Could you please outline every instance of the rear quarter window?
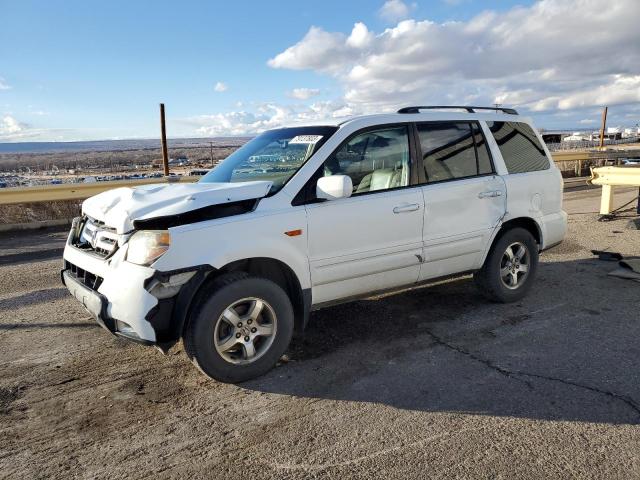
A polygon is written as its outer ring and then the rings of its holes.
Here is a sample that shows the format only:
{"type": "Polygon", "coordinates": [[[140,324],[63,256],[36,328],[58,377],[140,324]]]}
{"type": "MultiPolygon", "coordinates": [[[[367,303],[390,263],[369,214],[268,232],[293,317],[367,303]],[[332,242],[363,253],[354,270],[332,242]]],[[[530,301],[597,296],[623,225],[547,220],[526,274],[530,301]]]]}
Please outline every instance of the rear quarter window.
{"type": "Polygon", "coordinates": [[[527,124],[519,122],[486,122],[491,131],[500,150],[509,174],[511,174],[545,170],[550,168],[550,163],[541,144],[532,128],[527,124]]]}

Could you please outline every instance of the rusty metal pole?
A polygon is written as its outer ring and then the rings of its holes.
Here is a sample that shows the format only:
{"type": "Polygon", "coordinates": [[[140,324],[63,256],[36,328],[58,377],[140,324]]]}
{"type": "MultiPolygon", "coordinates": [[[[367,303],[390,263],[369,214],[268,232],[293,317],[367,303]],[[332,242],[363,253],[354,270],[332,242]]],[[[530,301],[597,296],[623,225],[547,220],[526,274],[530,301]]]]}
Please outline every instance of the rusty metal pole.
{"type": "Polygon", "coordinates": [[[600,149],[603,149],[604,145],[604,138],[606,126],[606,121],[607,117],[608,107],[605,106],[602,115],[602,123],[600,133],[600,141],[599,145],[600,149]]]}
{"type": "Polygon", "coordinates": [[[167,148],[166,131],[165,118],[165,113],[164,104],[160,102],[160,112],[161,134],[161,141],[163,162],[164,176],[169,177],[168,153],[167,148]]]}

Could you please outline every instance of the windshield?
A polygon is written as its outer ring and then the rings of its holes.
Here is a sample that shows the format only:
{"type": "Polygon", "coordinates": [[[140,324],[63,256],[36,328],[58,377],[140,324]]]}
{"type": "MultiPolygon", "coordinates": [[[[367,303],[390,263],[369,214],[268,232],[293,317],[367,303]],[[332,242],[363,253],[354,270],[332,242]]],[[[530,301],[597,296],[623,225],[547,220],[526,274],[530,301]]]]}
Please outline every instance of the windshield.
{"type": "Polygon", "coordinates": [[[261,134],[247,143],[228,157],[203,177],[200,181],[205,183],[224,182],[238,182],[264,180],[273,182],[270,193],[274,193],[282,188],[285,184],[324,142],[336,131],[337,127],[324,127],[303,127],[272,130],[261,134]]]}

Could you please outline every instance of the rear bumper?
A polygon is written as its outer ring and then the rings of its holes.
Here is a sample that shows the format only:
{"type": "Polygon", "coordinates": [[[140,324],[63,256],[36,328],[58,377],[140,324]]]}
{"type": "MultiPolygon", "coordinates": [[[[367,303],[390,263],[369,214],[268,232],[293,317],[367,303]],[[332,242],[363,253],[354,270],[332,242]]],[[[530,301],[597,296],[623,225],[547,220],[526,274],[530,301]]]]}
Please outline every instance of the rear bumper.
{"type": "Polygon", "coordinates": [[[540,222],[542,233],[543,244],[541,250],[546,250],[562,242],[567,232],[567,226],[568,216],[565,211],[561,210],[561,211],[550,215],[546,215],[540,219],[540,222]]]}

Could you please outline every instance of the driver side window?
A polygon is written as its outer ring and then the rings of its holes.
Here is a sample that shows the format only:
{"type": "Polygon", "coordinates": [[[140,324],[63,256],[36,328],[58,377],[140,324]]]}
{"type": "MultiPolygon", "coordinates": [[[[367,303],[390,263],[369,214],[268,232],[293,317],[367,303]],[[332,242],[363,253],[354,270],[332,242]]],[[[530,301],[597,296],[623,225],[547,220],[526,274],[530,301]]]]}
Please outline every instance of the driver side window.
{"type": "Polygon", "coordinates": [[[409,185],[409,166],[410,160],[408,134],[408,130],[406,126],[369,131],[356,136],[341,146],[324,164],[324,176],[335,175],[347,175],[351,178],[353,185],[353,194],[390,189],[409,185]]]}

